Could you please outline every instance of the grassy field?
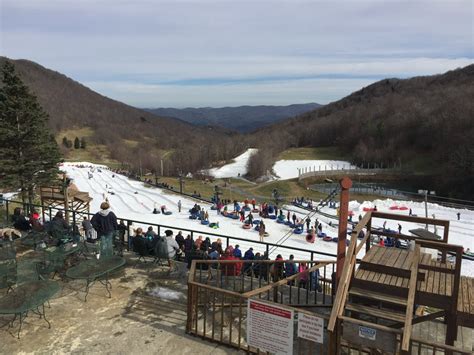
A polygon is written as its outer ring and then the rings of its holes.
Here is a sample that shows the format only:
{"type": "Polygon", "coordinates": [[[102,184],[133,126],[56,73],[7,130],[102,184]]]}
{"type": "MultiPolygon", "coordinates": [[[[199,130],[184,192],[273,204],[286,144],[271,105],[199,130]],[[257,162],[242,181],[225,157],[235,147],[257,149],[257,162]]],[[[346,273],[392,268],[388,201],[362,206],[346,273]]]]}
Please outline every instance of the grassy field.
{"type": "Polygon", "coordinates": [[[110,158],[110,152],[106,145],[101,145],[90,143],[90,138],[94,135],[94,131],[88,127],[84,127],[80,128],[75,128],[62,131],[56,135],[56,140],[64,155],[65,161],[85,161],[98,164],[104,164],[114,168],[120,167],[121,164],[116,160],[110,158]],[[62,144],[63,136],[74,142],[75,137],[81,138],[84,137],[86,141],[86,149],[66,149],[62,144]]]}
{"type": "Polygon", "coordinates": [[[291,148],[284,151],[279,155],[277,160],[348,160],[350,157],[337,147],[321,147],[317,148],[291,148]]]}

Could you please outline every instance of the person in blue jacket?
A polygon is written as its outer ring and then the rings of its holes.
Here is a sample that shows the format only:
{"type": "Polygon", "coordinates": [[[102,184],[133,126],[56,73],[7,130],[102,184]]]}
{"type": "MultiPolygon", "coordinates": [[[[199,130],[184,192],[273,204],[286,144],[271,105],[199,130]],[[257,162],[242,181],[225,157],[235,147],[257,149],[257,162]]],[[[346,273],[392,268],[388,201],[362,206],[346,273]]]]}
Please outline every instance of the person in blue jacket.
{"type": "Polygon", "coordinates": [[[236,245],[234,250],[233,252],[233,256],[238,258],[240,259],[242,258],[242,254],[240,249],[238,248],[241,246],[237,245],[236,245]]]}
{"type": "Polygon", "coordinates": [[[116,215],[111,211],[109,203],[105,201],[100,206],[100,211],[98,212],[92,217],[91,222],[92,225],[97,232],[98,237],[100,238],[100,242],[101,256],[113,256],[113,237],[118,228],[117,219],[116,215]]]}

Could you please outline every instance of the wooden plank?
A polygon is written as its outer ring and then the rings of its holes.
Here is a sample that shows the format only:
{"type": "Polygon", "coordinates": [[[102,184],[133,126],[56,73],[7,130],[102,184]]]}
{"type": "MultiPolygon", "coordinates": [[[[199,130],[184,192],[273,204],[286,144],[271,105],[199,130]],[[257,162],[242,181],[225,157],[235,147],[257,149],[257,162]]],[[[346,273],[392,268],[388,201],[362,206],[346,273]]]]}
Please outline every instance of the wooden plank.
{"type": "Polygon", "coordinates": [[[401,351],[409,351],[410,341],[411,334],[413,325],[412,324],[412,319],[413,315],[415,298],[416,294],[416,286],[418,274],[418,265],[420,257],[420,247],[417,243],[413,256],[412,261],[413,266],[409,284],[409,292],[407,301],[407,305],[404,323],[404,328],[403,333],[401,351]]]}
{"type": "Polygon", "coordinates": [[[378,309],[373,307],[356,304],[347,304],[345,309],[354,312],[366,314],[378,318],[380,318],[397,322],[404,322],[405,318],[405,315],[401,313],[395,312],[391,310],[386,310],[378,309]]]}
{"type": "Polygon", "coordinates": [[[445,292],[446,296],[452,296],[452,287],[453,283],[454,275],[452,275],[448,274],[447,276],[446,274],[446,288],[445,292]]]}
{"type": "Polygon", "coordinates": [[[470,302],[470,307],[469,314],[474,314],[474,278],[468,278],[469,283],[468,286],[470,302]]]}
{"type": "Polygon", "coordinates": [[[336,324],[337,319],[341,316],[344,310],[344,306],[347,298],[347,295],[351,278],[356,261],[356,256],[354,253],[357,241],[357,237],[354,235],[352,235],[350,245],[348,249],[343,271],[337,291],[335,300],[333,302],[333,306],[330,317],[328,325],[328,331],[333,332],[336,324]]]}
{"type": "MultiPolygon", "coordinates": [[[[378,263],[385,253],[387,248],[382,247],[378,246],[374,246],[370,249],[373,250],[374,250],[374,255],[372,259],[371,260],[372,263],[378,263]]],[[[378,280],[378,276],[376,272],[369,272],[366,279],[368,281],[373,281],[376,276],[378,280]]]]}
{"type": "MultiPolygon", "coordinates": [[[[409,252],[402,250],[401,250],[396,261],[393,265],[395,268],[400,269],[402,268],[403,264],[408,256],[409,252]]],[[[395,286],[401,285],[403,277],[399,275],[395,275],[390,278],[389,283],[390,285],[395,286]]]]}
{"type": "MultiPolygon", "coordinates": [[[[405,255],[404,256],[400,261],[399,265],[396,265],[400,268],[404,267],[403,266],[406,262],[410,255],[410,254],[411,253],[407,252],[403,254],[405,255]]],[[[403,278],[399,277],[395,280],[395,286],[400,287],[402,286],[403,282],[403,278]]]]}
{"type": "MultiPolygon", "coordinates": [[[[432,293],[439,294],[439,287],[440,275],[440,271],[433,271],[434,273],[434,277],[432,293]]],[[[433,260],[432,265],[437,266],[437,262],[433,260]]]]}
{"type": "Polygon", "coordinates": [[[463,302],[462,303],[462,307],[461,312],[469,313],[470,303],[469,298],[468,281],[466,277],[462,277],[461,280],[462,289],[461,294],[462,292],[462,298],[463,302]]]}
{"type": "MultiPolygon", "coordinates": [[[[394,267],[395,264],[398,259],[399,258],[403,251],[400,249],[395,249],[391,254],[390,260],[387,260],[386,266],[394,267]]],[[[389,284],[390,286],[392,278],[393,277],[398,277],[395,275],[389,275],[385,274],[385,277],[380,279],[380,283],[389,284]]]]}
{"type": "MultiPolygon", "coordinates": [[[[440,273],[439,293],[441,295],[445,295],[446,293],[446,273],[440,273]]],[[[439,263],[439,266],[442,267],[446,268],[444,265],[446,264],[439,263]]]]}
{"type": "Polygon", "coordinates": [[[371,299],[378,301],[381,301],[387,303],[395,304],[403,306],[406,306],[406,300],[403,298],[394,296],[372,291],[365,289],[360,288],[352,287],[349,291],[350,294],[356,296],[371,299]]]}

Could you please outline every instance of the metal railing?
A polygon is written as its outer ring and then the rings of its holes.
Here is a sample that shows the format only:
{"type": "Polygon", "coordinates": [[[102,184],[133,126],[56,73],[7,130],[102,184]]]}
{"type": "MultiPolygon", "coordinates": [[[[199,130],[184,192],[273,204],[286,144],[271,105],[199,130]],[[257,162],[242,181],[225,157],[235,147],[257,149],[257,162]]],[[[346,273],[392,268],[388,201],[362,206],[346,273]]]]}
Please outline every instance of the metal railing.
{"type": "MultiPolygon", "coordinates": [[[[118,219],[124,221],[126,227],[125,236],[125,243],[130,247],[133,234],[133,229],[142,226],[152,226],[156,232],[160,235],[166,230],[180,231],[190,234],[193,239],[197,236],[209,237],[213,242],[219,238],[225,243],[225,247],[232,245],[239,244],[243,246],[254,246],[260,248],[255,251],[268,252],[273,248],[281,253],[288,254],[295,254],[301,259],[308,258],[315,261],[316,257],[322,256],[327,259],[337,258],[335,254],[283,245],[272,243],[259,241],[212,232],[203,231],[151,222],[128,219],[117,216],[118,219]]],[[[10,224],[10,216],[12,212],[12,204],[18,205],[22,205],[28,215],[32,208],[43,214],[43,219],[51,220],[57,211],[69,212],[70,219],[70,223],[80,228],[82,217],[86,216],[90,217],[95,214],[91,213],[79,212],[58,207],[44,206],[36,204],[27,204],[23,206],[22,202],[5,199],[1,199],[4,203],[3,207],[5,210],[5,222],[10,224]]]]}

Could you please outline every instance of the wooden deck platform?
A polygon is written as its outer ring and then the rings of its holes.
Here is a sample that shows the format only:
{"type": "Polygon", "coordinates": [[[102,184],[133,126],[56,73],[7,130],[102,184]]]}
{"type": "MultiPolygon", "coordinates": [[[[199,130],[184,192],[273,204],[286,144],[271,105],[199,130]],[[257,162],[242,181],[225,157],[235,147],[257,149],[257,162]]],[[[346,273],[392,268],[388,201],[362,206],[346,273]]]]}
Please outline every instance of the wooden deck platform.
{"type": "MultiPolygon", "coordinates": [[[[362,260],[353,280],[353,285],[368,288],[372,287],[379,292],[407,298],[411,270],[413,262],[413,252],[404,249],[376,246],[372,246],[362,260]]],[[[440,309],[446,309],[450,306],[454,280],[454,265],[450,263],[442,263],[432,259],[431,254],[421,253],[420,268],[418,274],[417,290],[415,301],[416,305],[423,305],[440,309]]],[[[474,279],[462,276],[460,284],[457,307],[458,313],[458,325],[474,328],[474,279]]]]}

